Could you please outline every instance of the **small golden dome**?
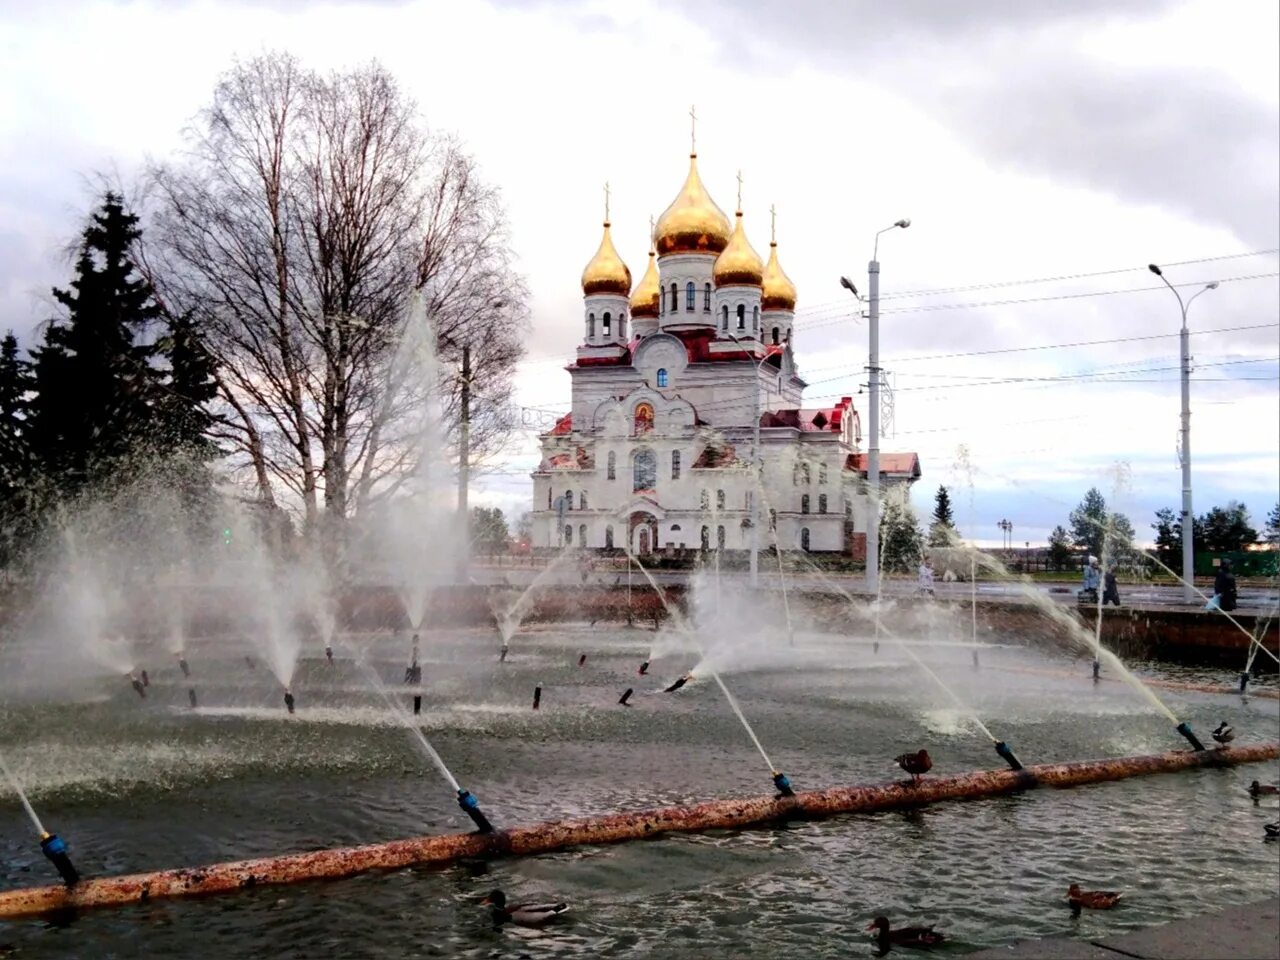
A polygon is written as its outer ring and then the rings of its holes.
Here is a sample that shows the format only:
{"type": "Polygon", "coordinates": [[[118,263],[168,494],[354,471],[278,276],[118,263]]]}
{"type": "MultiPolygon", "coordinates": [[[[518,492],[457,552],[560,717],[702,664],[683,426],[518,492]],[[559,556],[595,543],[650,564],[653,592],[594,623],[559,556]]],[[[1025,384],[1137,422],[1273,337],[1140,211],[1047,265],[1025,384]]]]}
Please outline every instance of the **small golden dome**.
{"type": "Polygon", "coordinates": [[[740,209],[736,213],[736,224],[732,235],[727,245],[717,258],[713,268],[713,280],[717,286],[734,285],[748,285],[761,286],[763,278],[764,264],[747,239],[743,227],[743,214],[740,209]]]}
{"type": "Polygon", "coordinates": [[[691,154],[689,173],[679,194],[658,220],[655,241],[658,255],[685,253],[720,254],[729,242],[730,230],[728,219],[708,194],[699,177],[696,164],[696,154],[691,154]]]}
{"type": "Polygon", "coordinates": [[[647,269],[630,297],[630,313],[633,318],[658,318],[660,311],[660,279],[656,264],[655,253],[651,238],[647,269]]]}
{"type": "Polygon", "coordinates": [[[763,275],[762,310],[783,310],[794,312],[797,298],[796,287],[780,266],[777,255],[777,242],[770,242],[770,256],[763,275]]]}
{"type": "Polygon", "coordinates": [[[610,225],[607,219],[603,225],[604,229],[603,236],[598,250],[584,269],[581,279],[584,295],[603,294],[629,295],[631,288],[631,274],[629,269],[621,259],[611,240],[610,225]]]}

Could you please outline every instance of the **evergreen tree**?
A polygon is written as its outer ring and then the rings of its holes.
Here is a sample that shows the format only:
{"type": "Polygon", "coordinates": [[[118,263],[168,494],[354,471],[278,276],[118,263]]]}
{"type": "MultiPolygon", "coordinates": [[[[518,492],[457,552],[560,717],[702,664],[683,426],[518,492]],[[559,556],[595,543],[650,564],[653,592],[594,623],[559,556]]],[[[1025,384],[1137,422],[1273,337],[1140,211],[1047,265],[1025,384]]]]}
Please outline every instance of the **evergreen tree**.
{"type": "Polygon", "coordinates": [[[34,500],[33,478],[25,433],[27,400],[31,385],[29,364],[19,356],[18,341],[10,331],[0,342],[0,567],[7,568],[15,561],[29,524],[34,500]]]}
{"type": "Polygon", "coordinates": [[[140,235],[136,216],[126,212],[120,196],[109,193],[85,230],[70,289],[53,291],[56,300],[66,309],[66,316],[49,322],[43,345],[34,351],[34,385],[36,394],[31,404],[30,446],[43,471],[66,492],[73,492],[114,468],[144,440],[152,439],[155,422],[152,408],[161,374],[151,365],[155,347],[147,343],[148,330],[161,314],[149,284],[137,275],[129,251],[140,235]]]}
{"type": "Polygon", "coordinates": [[[1157,522],[1151,525],[1156,534],[1154,544],[1158,559],[1167,566],[1176,567],[1177,561],[1181,554],[1181,521],[1171,508],[1162,508],[1156,512],[1157,522]]]}
{"type": "Polygon", "coordinates": [[[943,547],[952,545],[959,538],[955,528],[953,510],[948,490],[945,485],[940,485],[935,496],[935,505],[930,524],[928,540],[929,545],[943,547]]]}
{"type": "Polygon", "coordinates": [[[880,537],[880,561],[882,570],[886,572],[913,572],[922,561],[924,553],[924,539],[915,514],[908,502],[889,501],[885,504],[881,514],[880,537]]]}
{"type": "Polygon", "coordinates": [[[1280,547],[1280,502],[1278,502],[1268,514],[1265,529],[1265,537],[1266,541],[1275,546],[1280,547]]]}
{"type": "Polygon", "coordinates": [[[1249,514],[1245,504],[1232,500],[1224,507],[1215,507],[1198,518],[1199,531],[1195,531],[1197,548],[1216,553],[1238,551],[1258,541],[1258,531],[1251,526],[1249,514]]]}
{"type": "Polygon", "coordinates": [[[1125,515],[1108,511],[1105,499],[1096,488],[1090,488],[1081,502],[1068,516],[1072,541],[1076,547],[1086,549],[1089,555],[1102,559],[1104,555],[1113,559],[1131,549],[1135,534],[1131,523],[1125,515]]]}
{"type": "Polygon", "coordinates": [[[1063,526],[1058,525],[1051,532],[1048,543],[1047,560],[1052,570],[1059,571],[1065,569],[1071,564],[1072,556],[1069,534],[1063,526]]]}
{"type": "Polygon", "coordinates": [[[505,552],[510,538],[507,522],[501,508],[472,507],[470,535],[477,554],[490,555],[505,552]]]}
{"type": "Polygon", "coordinates": [[[215,420],[207,407],[216,397],[218,389],[215,378],[216,364],[189,315],[170,319],[166,336],[159,344],[169,368],[168,380],[158,402],[160,432],[167,444],[192,453],[202,459],[208,459],[220,452],[209,436],[215,420]]]}

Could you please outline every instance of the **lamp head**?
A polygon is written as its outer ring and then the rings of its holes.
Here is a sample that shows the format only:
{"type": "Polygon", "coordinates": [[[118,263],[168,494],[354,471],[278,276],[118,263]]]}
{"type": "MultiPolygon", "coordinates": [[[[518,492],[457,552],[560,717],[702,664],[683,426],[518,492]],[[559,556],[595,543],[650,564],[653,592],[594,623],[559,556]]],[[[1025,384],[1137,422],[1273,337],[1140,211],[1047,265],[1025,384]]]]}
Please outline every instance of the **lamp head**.
{"type": "Polygon", "coordinates": [[[1218,281],[1213,281],[1206,285],[1205,289],[1212,290],[1216,289],[1220,286],[1218,281]]]}
{"type": "Polygon", "coordinates": [[[894,227],[907,228],[911,225],[911,220],[908,218],[904,218],[895,222],[894,227]]]}
{"type": "Polygon", "coordinates": [[[1148,269],[1154,274],[1158,276],[1163,276],[1162,272],[1159,266],[1153,263],[1148,265],[1148,269]]]}
{"type": "Polygon", "coordinates": [[[840,279],[841,286],[850,291],[855,297],[860,296],[856,287],[847,277],[843,276],[840,279]]]}

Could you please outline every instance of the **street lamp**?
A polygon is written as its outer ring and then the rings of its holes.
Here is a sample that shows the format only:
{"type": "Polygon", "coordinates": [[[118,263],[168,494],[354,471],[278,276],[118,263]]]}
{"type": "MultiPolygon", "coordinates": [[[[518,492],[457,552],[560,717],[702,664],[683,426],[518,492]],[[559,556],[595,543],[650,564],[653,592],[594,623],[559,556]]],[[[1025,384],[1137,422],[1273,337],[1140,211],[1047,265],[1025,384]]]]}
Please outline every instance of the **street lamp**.
{"type": "MultiPolygon", "coordinates": [[[[879,595],[879,546],[880,504],[879,437],[880,398],[879,333],[879,280],[878,243],[880,235],[893,229],[910,227],[911,219],[903,218],[876,233],[873,245],[873,257],[868,266],[868,283],[869,359],[867,367],[869,379],[868,456],[868,497],[871,505],[866,538],[866,587],[869,592],[879,595]]],[[[841,277],[841,285],[861,301],[855,286],[845,277],[841,277]]]]}
{"type": "Polygon", "coordinates": [[[1195,603],[1197,598],[1194,586],[1194,557],[1190,434],[1190,380],[1191,364],[1187,316],[1191,303],[1203,293],[1218,288],[1218,281],[1208,283],[1184,302],[1178,291],[1164,275],[1160,267],[1154,263],[1149,265],[1149,270],[1163,281],[1174,294],[1179,303],[1182,320],[1180,335],[1181,357],[1181,435],[1182,505],[1181,521],[1184,599],[1188,603],[1195,603]]]}

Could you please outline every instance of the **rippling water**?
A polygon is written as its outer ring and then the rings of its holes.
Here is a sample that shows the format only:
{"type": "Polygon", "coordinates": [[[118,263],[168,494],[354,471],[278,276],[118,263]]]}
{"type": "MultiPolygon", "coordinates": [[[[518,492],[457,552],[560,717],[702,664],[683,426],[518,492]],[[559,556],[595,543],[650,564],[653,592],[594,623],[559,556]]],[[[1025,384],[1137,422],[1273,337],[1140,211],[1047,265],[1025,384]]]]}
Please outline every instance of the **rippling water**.
{"type": "MultiPolygon", "coordinates": [[[[1031,936],[1099,936],[1277,893],[1277,846],[1261,843],[1263,823],[1277,818],[1276,802],[1252,803],[1243,791],[1251,779],[1275,780],[1276,764],[1163,776],[923,809],[643,842],[246,893],[235,896],[89,913],[69,923],[0,922],[0,939],[17,957],[124,956],[772,957],[872,955],[865,926],[874,915],[938,924],[954,953],[1031,936]],[[543,932],[493,928],[477,900],[496,886],[514,898],[563,899],[573,904],[569,921],[543,932]],[[1123,908],[1072,919],[1063,897],[1070,881],[1125,890],[1123,908]]],[[[300,713],[290,718],[265,667],[248,670],[236,645],[210,642],[189,652],[202,708],[187,710],[185,681],[160,651],[145,704],[118,678],[59,682],[47,672],[1,691],[0,744],[49,827],[66,837],[82,873],[100,875],[468,829],[446,786],[351,662],[303,661],[294,684],[300,713]]],[[[491,635],[460,632],[424,644],[424,732],[497,825],[767,791],[770,776],[713,682],[695,682],[674,696],[656,692],[696,661],[667,655],[642,679],[634,672],[656,639],[649,631],[555,627],[517,636],[508,663],[498,665],[491,635]],[[631,710],[615,705],[627,685],[637,689],[631,710]],[[535,683],[543,684],[542,710],[529,709],[535,683]]],[[[989,740],[889,642],[879,650],[838,638],[801,635],[797,650],[753,651],[739,671],[724,653],[725,677],[776,763],[802,788],[894,778],[893,755],[927,745],[939,774],[998,765],[989,740]]],[[[1016,647],[985,650],[976,670],[966,649],[913,647],[1026,763],[1158,751],[1184,745],[1165,720],[1124,684],[1088,682],[1088,664],[1016,647]],[[1062,677],[1008,672],[1001,666],[1066,671],[1062,677]]],[[[1163,690],[1158,695],[1202,734],[1226,718],[1245,741],[1280,737],[1280,702],[1163,690]]],[[[0,785],[0,888],[48,882],[52,875],[11,792],[0,785]]],[[[373,650],[381,674],[397,689],[408,640],[356,638],[373,650]]],[[[1141,673],[1185,680],[1186,672],[1148,663],[1141,673]]],[[[1232,673],[1199,670],[1194,679],[1235,683],[1232,673]]],[[[2,678],[31,657],[9,649],[2,678]]]]}

